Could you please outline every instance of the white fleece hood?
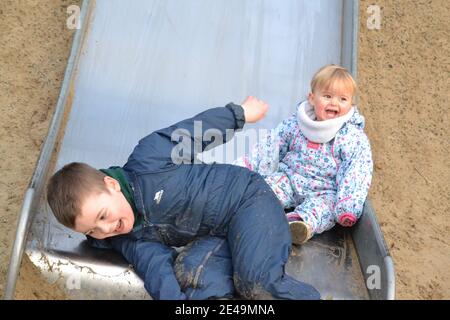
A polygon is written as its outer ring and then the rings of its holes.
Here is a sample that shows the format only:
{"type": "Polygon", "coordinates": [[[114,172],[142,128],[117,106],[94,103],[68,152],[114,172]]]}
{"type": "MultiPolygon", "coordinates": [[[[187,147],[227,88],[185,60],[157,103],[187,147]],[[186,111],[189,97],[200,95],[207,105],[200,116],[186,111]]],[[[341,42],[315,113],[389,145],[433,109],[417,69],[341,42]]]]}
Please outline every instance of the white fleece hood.
{"type": "MultiPolygon", "coordinates": [[[[316,121],[316,115],[315,117],[314,107],[310,105],[308,101],[305,101],[298,105],[297,112],[297,118],[298,124],[300,129],[307,139],[313,142],[318,143],[326,143],[333,139],[345,123],[350,120],[355,113],[357,112],[353,106],[348,113],[338,118],[321,121],[316,121]]],[[[363,119],[360,120],[364,121],[363,119]]]]}

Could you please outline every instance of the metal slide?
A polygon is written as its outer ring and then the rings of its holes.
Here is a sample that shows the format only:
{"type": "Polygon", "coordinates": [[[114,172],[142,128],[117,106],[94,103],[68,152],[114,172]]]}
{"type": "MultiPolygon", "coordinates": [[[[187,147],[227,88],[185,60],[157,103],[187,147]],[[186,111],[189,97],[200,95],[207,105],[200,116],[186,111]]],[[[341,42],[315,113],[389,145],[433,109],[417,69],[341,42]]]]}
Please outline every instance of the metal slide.
{"type": "MultiPolygon", "coordinates": [[[[254,95],[268,102],[271,108],[266,118],[258,124],[252,125],[225,146],[205,155],[205,161],[231,162],[245,150],[235,145],[247,141],[247,151],[256,138],[245,133],[274,127],[295,110],[296,104],[305,98],[313,73],[326,63],[343,64],[356,75],[356,55],[358,12],[358,2],[349,0],[285,0],[281,2],[270,0],[151,0],[102,0],[92,1],[84,0],[81,12],[81,28],[76,32],[60,96],[51,127],[23,205],[12,255],[4,298],[12,299],[23,250],[51,283],[57,282],[71,299],[133,299],[150,298],[143,287],[143,283],[123,259],[117,254],[88,247],[83,236],[75,233],[56,223],[44,200],[43,186],[49,175],[67,163],[74,161],[86,162],[98,168],[123,165],[138,140],[155,129],[164,127],[214,106],[222,106],[231,101],[239,103],[248,95],[254,95]],[[59,133],[62,138],[60,148],[57,142],[59,133]],[[67,118],[67,125],[63,128],[63,118],[67,118]]],[[[395,278],[393,265],[373,209],[367,200],[361,220],[351,230],[338,227],[313,239],[305,245],[294,248],[286,270],[292,275],[317,287],[325,299],[395,299],[395,278]]]]}

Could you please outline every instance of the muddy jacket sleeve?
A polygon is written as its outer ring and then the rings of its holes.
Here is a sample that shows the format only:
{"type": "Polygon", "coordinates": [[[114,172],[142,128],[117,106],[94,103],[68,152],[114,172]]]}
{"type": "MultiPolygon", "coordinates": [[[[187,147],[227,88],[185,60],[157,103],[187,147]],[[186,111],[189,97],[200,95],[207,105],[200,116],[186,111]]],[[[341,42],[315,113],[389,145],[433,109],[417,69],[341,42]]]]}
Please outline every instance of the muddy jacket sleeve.
{"type": "Polygon", "coordinates": [[[183,300],[187,298],[181,290],[180,286],[176,278],[173,264],[177,254],[174,249],[163,244],[157,242],[137,240],[127,237],[118,236],[109,238],[104,240],[97,240],[88,236],[88,241],[91,246],[104,249],[114,249],[124,256],[127,262],[131,264],[138,275],[144,282],[144,287],[154,300],[183,300]]]}
{"type": "Polygon", "coordinates": [[[343,218],[348,218],[352,223],[346,226],[352,225],[361,215],[363,210],[363,206],[367,196],[371,183],[373,168],[373,163],[371,150],[369,141],[366,135],[362,131],[358,134],[348,138],[352,141],[341,151],[342,159],[342,163],[337,173],[337,183],[338,187],[335,211],[336,222],[342,224],[343,218]]]}
{"type": "Polygon", "coordinates": [[[186,299],[185,294],[181,291],[180,286],[175,276],[173,264],[177,254],[174,249],[163,244],[156,242],[143,241],[137,240],[137,241],[127,238],[122,239],[118,238],[111,242],[112,247],[123,254],[127,261],[132,264],[137,274],[143,279],[145,288],[154,300],[182,300],[186,299]]]}
{"type": "Polygon", "coordinates": [[[198,153],[207,150],[224,143],[231,139],[234,135],[234,131],[241,129],[244,125],[245,121],[243,107],[230,103],[224,107],[213,108],[205,111],[193,117],[177,123],[169,127],[154,132],[140,140],[138,144],[135,148],[124,167],[130,167],[134,171],[148,171],[160,169],[175,164],[188,163],[192,163],[198,153]]]}

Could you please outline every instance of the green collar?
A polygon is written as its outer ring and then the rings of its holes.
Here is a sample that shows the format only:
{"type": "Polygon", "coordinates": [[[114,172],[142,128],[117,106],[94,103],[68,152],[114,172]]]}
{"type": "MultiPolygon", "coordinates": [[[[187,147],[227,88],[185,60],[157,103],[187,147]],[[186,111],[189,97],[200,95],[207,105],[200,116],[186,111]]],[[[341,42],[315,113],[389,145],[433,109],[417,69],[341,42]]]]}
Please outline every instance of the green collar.
{"type": "Polygon", "coordinates": [[[124,170],[120,167],[114,166],[107,169],[100,169],[100,171],[118,181],[121,188],[121,191],[126,199],[129,203],[133,211],[135,219],[133,229],[138,226],[142,224],[144,218],[138,212],[136,208],[134,198],[133,191],[131,188],[129,183],[126,178],[124,170]]]}

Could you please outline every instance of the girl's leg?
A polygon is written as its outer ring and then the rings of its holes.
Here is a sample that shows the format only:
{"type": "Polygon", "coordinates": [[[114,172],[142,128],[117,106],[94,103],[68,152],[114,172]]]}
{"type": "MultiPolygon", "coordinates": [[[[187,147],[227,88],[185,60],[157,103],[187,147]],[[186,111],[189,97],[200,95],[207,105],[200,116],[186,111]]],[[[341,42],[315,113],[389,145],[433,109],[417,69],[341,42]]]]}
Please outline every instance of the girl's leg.
{"type": "Polygon", "coordinates": [[[306,225],[307,224],[311,232],[311,236],[319,234],[332,228],[335,224],[335,220],[333,211],[335,195],[321,195],[319,196],[314,196],[308,197],[291,213],[287,216],[298,215],[306,225]]]}
{"type": "Polygon", "coordinates": [[[290,182],[286,174],[282,172],[277,172],[265,177],[264,177],[266,182],[271,188],[284,208],[295,208],[296,204],[295,194],[290,182]]]}

